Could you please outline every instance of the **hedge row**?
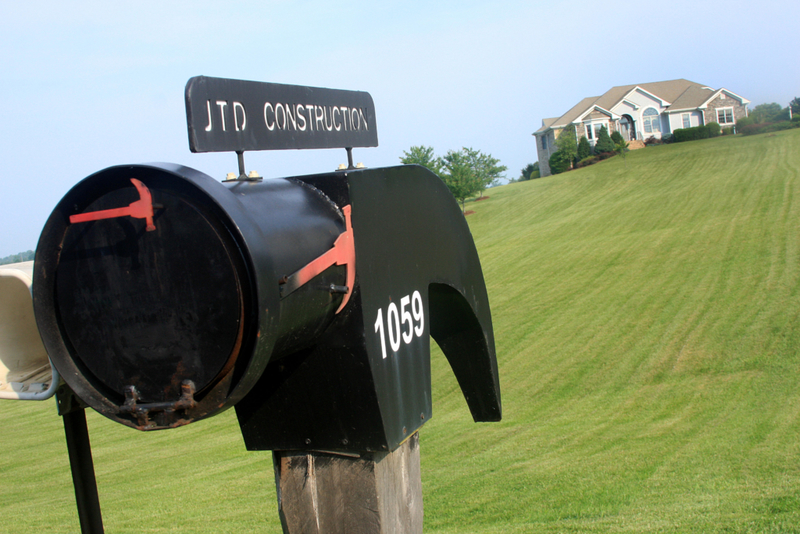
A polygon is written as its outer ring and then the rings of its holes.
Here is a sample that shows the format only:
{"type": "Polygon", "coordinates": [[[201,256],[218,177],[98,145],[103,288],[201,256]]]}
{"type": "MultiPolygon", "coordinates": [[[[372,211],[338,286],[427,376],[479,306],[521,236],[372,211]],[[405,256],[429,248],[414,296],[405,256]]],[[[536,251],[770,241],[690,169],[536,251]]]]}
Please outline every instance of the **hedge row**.
{"type": "Polygon", "coordinates": [[[784,121],[773,123],[747,124],[736,129],[738,133],[745,135],[751,135],[771,132],[785,130],[800,127],[800,116],[790,121],[784,121]]]}
{"type": "Polygon", "coordinates": [[[705,139],[721,135],[721,129],[719,124],[715,122],[711,122],[711,123],[701,126],[689,128],[676,129],[673,133],[675,142],[691,141],[701,139],[705,139]]]}

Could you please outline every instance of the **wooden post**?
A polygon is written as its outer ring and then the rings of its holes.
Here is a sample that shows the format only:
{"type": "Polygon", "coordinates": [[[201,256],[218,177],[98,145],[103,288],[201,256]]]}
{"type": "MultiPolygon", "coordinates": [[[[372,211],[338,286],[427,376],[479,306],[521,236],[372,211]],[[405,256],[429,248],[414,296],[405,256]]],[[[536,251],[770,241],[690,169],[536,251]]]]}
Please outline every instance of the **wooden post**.
{"type": "Polygon", "coordinates": [[[422,534],[423,519],[419,442],[418,433],[414,434],[395,451],[388,453],[367,453],[351,456],[329,453],[301,451],[274,451],[273,455],[280,517],[285,534],[422,534]]]}

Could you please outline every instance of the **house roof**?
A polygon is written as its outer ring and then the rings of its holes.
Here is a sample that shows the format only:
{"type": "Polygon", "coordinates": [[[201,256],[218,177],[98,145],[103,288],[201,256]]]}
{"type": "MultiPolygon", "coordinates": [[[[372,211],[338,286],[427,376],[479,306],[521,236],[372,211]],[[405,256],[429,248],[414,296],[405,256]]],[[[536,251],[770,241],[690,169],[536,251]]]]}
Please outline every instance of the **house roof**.
{"type": "Polygon", "coordinates": [[[697,85],[688,88],[676,99],[675,99],[667,112],[691,109],[696,109],[701,106],[711,98],[716,92],[712,88],[697,85]]]}
{"type": "Polygon", "coordinates": [[[585,113],[588,109],[598,97],[589,97],[584,99],[572,108],[566,113],[560,117],[554,120],[549,124],[542,127],[535,133],[540,133],[552,129],[565,127],[580,116],[581,114],[585,113]]]}
{"type": "Polygon", "coordinates": [[[658,82],[617,86],[613,87],[601,96],[585,98],[563,115],[555,119],[545,119],[541,128],[536,131],[534,135],[540,134],[552,129],[563,128],[572,123],[579,122],[590,113],[598,108],[605,112],[613,115],[610,111],[633,92],[638,91],[643,92],[661,101],[667,108],[666,113],[704,108],[710,100],[723,91],[727,94],[738,99],[746,105],[749,101],[725,89],[715,90],[709,87],[684,79],[678,79],[658,82]]]}

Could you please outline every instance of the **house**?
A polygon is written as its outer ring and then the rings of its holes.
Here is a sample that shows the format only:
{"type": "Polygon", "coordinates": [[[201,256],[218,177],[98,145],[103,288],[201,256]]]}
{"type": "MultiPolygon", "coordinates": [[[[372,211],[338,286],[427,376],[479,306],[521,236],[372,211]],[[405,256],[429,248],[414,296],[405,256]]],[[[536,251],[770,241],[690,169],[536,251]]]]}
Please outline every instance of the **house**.
{"type": "Polygon", "coordinates": [[[585,98],[559,118],[543,119],[541,128],[535,132],[539,165],[541,176],[550,176],[549,158],[557,149],[555,142],[562,130],[571,124],[575,126],[578,140],[585,135],[593,147],[601,127],[606,126],[609,132],[619,131],[626,141],[643,141],[651,137],[660,138],[680,128],[689,128],[717,121],[722,128],[734,126],[739,119],[747,116],[747,106],[750,101],[724,88],[716,89],[683,79],[614,87],[599,97],[585,98]]]}

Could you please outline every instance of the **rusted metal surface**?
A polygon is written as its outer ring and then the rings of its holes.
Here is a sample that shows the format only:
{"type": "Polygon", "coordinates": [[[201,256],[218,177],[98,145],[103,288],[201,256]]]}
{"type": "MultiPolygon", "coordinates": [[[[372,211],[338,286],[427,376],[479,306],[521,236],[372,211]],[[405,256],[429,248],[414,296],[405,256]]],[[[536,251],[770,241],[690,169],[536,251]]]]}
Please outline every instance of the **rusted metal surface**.
{"type": "MultiPolygon", "coordinates": [[[[135,416],[139,424],[139,429],[144,430],[151,428],[155,425],[150,419],[151,414],[157,412],[165,412],[172,413],[178,411],[184,411],[196,407],[197,403],[194,398],[195,390],[195,384],[190,380],[184,380],[181,386],[181,396],[178,400],[173,402],[139,403],[140,396],[135,386],[127,386],[125,390],[126,399],[124,404],[119,408],[120,413],[129,413],[135,416]]],[[[191,419],[181,419],[178,426],[182,426],[191,422],[191,419]]]]}

